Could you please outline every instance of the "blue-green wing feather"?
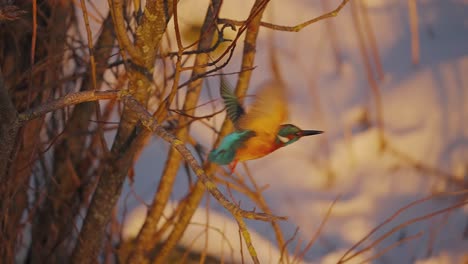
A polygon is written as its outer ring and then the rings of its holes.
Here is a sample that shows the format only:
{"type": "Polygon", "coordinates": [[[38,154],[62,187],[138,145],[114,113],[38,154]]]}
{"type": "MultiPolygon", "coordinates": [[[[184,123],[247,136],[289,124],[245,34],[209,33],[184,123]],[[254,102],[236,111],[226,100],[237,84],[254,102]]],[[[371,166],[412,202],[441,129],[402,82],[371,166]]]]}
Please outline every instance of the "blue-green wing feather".
{"type": "Polygon", "coordinates": [[[245,114],[245,111],[241,104],[239,103],[238,99],[233,93],[228,82],[227,82],[223,76],[221,76],[220,83],[220,93],[226,107],[227,115],[231,121],[235,124],[239,118],[245,114]]]}
{"type": "Polygon", "coordinates": [[[208,157],[210,161],[221,165],[225,165],[230,163],[234,160],[236,153],[239,148],[243,146],[244,142],[251,137],[255,136],[255,132],[248,130],[243,131],[236,131],[224,137],[218,148],[211,151],[208,157]]]}

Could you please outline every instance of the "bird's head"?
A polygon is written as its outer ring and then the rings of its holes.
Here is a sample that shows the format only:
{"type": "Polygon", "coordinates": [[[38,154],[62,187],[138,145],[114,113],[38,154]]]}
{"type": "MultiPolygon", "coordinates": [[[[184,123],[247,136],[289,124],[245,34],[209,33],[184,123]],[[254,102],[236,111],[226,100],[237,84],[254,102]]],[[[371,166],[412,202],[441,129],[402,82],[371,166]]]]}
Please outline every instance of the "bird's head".
{"type": "Polygon", "coordinates": [[[306,136],[315,135],[323,133],[323,131],[313,130],[303,130],[294,125],[290,124],[285,124],[281,125],[277,134],[276,143],[281,145],[282,146],[288,145],[295,142],[301,138],[301,137],[306,136]]]}

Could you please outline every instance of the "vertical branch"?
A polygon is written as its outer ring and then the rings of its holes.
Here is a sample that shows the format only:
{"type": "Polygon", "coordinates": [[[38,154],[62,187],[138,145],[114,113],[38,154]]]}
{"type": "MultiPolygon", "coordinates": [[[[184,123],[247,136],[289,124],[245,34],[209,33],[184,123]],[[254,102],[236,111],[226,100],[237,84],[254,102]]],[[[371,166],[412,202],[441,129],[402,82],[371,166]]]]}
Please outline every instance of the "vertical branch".
{"type": "MultiPolygon", "coordinates": [[[[334,55],[336,71],[337,73],[341,73],[343,61],[341,57],[341,51],[339,46],[338,43],[335,24],[331,20],[327,19],[328,20],[324,21],[330,41],[332,49],[334,55]]],[[[323,12],[324,11],[329,10],[329,1],[327,0],[322,0],[321,2],[323,12]]]]}
{"type": "Polygon", "coordinates": [[[416,0],[408,0],[408,6],[409,18],[411,34],[411,41],[412,61],[413,65],[418,65],[420,60],[420,53],[419,49],[420,45],[419,30],[418,26],[419,20],[418,15],[417,4],[416,0]]]}
{"type": "Polygon", "coordinates": [[[140,65],[144,64],[143,57],[143,53],[136,47],[131,42],[127,34],[125,23],[125,20],[123,16],[123,4],[122,0],[108,0],[109,8],[113,19],[115,32],[122,49],[126,51],[135,62],[140,65]]]}
{"type": "MultiPolygon", "coordinates": [[[[252,259],[253,263],[258,264],[260,263],[255,249],[252,243],[252,241],[246,225],[245,222],[242,217],[238,216],[234,216],[238,224],[240,233],[244,239],[247,248],[252,259]]],[[[241,245],[242,246],[242,242],[240,240],[241,245]]],[[[242,251],[242,247],[241,247],[241,248],[242,251]]]]}
{"type": "Polygon", "coordinates": [[[363,33],[360,25],[359,20],[356,3],[352,0],[351,6],[353,25],[357,36],[359,48],[364,66],[365,67],[367,80],[371,89],[371,91],[375,104],[376,116],[377,130],[378,128],[380,149],[383,150],[386,144],[384,134],[384,127],[382,103],[380,91],[377,83],[373,76],[372,72],[372,68],[368,54],[365,46],[363,33]]]}
{"type": "MultiPolygon", "coordinates": [[[[144,223],[136,239],[134,251],[129,255],[129,263],[141,263],[145,262],[144,253],[152,248],[158,241],[161,237],[156,235],[157,231],[157,225],[162,215],[162,213],[169,199],[180,164],[182,158],[178,152],[174,149],[170,149],[157,191],[156,192],[144,223]]],[[[206,16],[199,36],[203,36],[200,40],[198,48],[200,50],[208,49],[212,44],[216,28],[216,18],[221,6],[221,1],[217,0],[213,0],[208,8],[206,16]]],[[[201,91],[203,79],[199,79],[188,84],[183,110],[189,116],[194,114],[195,108],[201,91]]],[[[183,126],[176,132],[176,136],[184,142],[187,140],[189,132],[189,126],[183,126]]],[[[207,53],[201,53],[196,55],[194,66],[207,64],[209,57],[207,53]]],[[[180,56],[178,56],[178,67],[176,67],[176,75],[174,79],[173,91],[177,91],[177,87],[180,71],[180,56]]],[[[192,77],[201,75],[206,71],[206,67],[194,67],[192,77]]],[[[188,118],[184,116],[180,116],[180,124],[188,123],[188,118]]],[[[180,42],[180,37],[178,37],[178,42],[179,52],[182,52],[182,46],[180,42]]],[[[163,110],[158,109],[155,114],[156,118],[160,118],[159,112],[163,110]]],[[[174,7],[174,19],[175,25],[177,25],[176,12],[174,7]]]]}
{"type": "MultiPolygon", "coordinates": [[[[27,108],[44,103],[55,90],[60,87],[58,80],[62,72],[62,62],[65,45],[64,41],[71,12],[71,6],[69,2],[65,2],[52,8],[49,2],[34,6],[26,5],[31,8],[30,12],[39,14],[34,18],[24,18],[21,23],[11,23],[6,27],[2,27],[0,40],[2,48],[0,53],[2,68],[8,75],[5,81],[9,88],[5,100],[10,100],[18,111],[22,111],[27,108]],[[41,69],[31,66],[31,57],[47,66],[41,69]],[[32,45],[32,28],[37,24],[37,28],[35,40],[42,40],[32,45]],[[46,83],[53,84],[49,86],[42,86],[46,83]],[[33,51],[31,45],[35,46],[33,51]]],[[[15,145],[12,151],[4,154],[9,156],[6,160],[7,168],[0,174],[6,173],[7,177],[1,179],[0,196],[0,224],[2,241],[0,243],[0,249],[3,263],[13,263],[19,240],[24,229],[21,221],[25,215],[25,210],[30,204],[29,195],[31,190],[29,185],[35,160],[39,154],[40,132],[45,122],[42,118],[28,122],[19,130],[9,132],[14,132],[15,145]]],[[[45,179],[49,179],[46,171],[41,171],[39,177],[46,175],[45,179]]]]}
{"type": "MultiPolygon", "coordinates": [[[[88,50],[90,58],[90,65],[91,77],[90,75],[93,90],[97,90],[96,69],[96,65],[95,61],[93,41],[92,32],[89,23],[88,13],[86,5],[84,0],[80,0],[83,16],[84,21],[87,34],[88,50]]],[[[99,122],[97,126],[98,127],[98,131],[100,142],[102,148],[104,153],[108,153],[109,151],[105,142],[103,129],[102,128],[102,123],[99,122]]],[[[101,120],[101,113],[100,106],[98,101],[95,102],[96,118],[97,120],[101,120]]]]}
{"type": "Polygon", "coordinates": [[[173,79],[174,81],[170,93],[164,101],[164,102],[160,104],[154,115],[159,122],[161,122],[167,112],[167,110],[170,106],[178,92],[178,85],[180,74],[182,70],[182,55],[184,50],[181,39],[178,22],[177,11],[177,1],[173,1],[174,19],[174,23],[176,38],[177,47],[178,47],[176,67],[173,79]]]}
{"type": "Polygon", "coordinates": [[[88,14],[87,8],[85,2],[85,0],[80,0],[83,17],[87,34],[88,44],[88,50],[90,58],[90,63],[91,77],[93,90],[97,90],[96,77],[96,71],[94,54],[93,43],[92,33],[90,28],[88,14]]]}
{"type": "MultiPolygon", "coordinates": [[[[248,177],[250,181],[253,186],[255,192],[253,197],[252,197],[254,201],[258,204],[261,210],[268,214],[272,214],[272,212],[264,198],[262,194],[261,189],[256,182],[254,178],[250,172],[248,167],[244,162],[244,168],[248,177]]],[[[278,243],[278,247],[281,248],[286,248],[287,244],[284,239],[279,223],[276,221],[271,221],[271,225],[275,233],[276,239],[278,243]]],[[[289,263],[289,253],[287,250],[281,257],[286,259],[286,263],[289,263]]]]}
{"type": "MultiPolygon", "coordinates": [[[[32,74],[34,66],[35,61],[37,34],[37,0],[33,0],[32,3],[32,26],[31,47],[30,61],[31,67],[31,73],[32,74]]],[[[31,74],[30,85],[28,89],[27,105],[29,106],[31,102],[31,91],[33,78],[31,74]]]]}
{"type": "MultiPolygon", "coordinates": [[[[261,18],[264,11],[269,0],[256,0],[252,9],[251,13],[248,17],[254,16],[251,20],[247,27],[247,31],[244,42],[244,47],[242,60],[240,72],[238,80],[235,91],[235,94],[242,104],[242,102],[248,89],[252,73],[251,69],[253,68],[256,51],[256,43],[258,35],[261,18]]],[[[229,127],[230,130],[233,127],[229,127]]]]}
{"type": "MultiPolygon", "coordinates": [[[[304,70],[307,68],[302,65],[303,64],[299,65],[299,69],[304,71],[304,75],[306,79],[309,88],[311,104],[310,103],[311,109],[311,116],[314,120],[318,121],[320,126],[323,127],[323,130],[328,131],[328,121],[323,111],[321,95],[317,86],[317,75],[319,74],[322,63],[318,61],[312,65],[312,69],[308,71],[304,70]]],[[[324,163],[325,170],[326,176],[326,187],[329,187],[333,185],[336,177],[335,173],[331,165],[330,156],[330,142],[329,133],[323,133],[321,137],[317,139],[319,143],[320,156],[322,156],[324,160],[319,160],[324,163]]],[[[314,49],[314,53],[310,56],[316,60],[322,59],[321,58],[320,54],[323,53],[324,39],[319,41],[314,49]]],[[[299,59],[296,60],[300,61],[299,59]]]]}
{"type": "MultiPolygon", "coordinates": [[[[277,50],[274,44],[274,31],[270,31],[269,39],[270,38],[269,44],[270,44],[269,50],[270,56],[270,65],[274,81],[280,83],[284,86],[286,85],[282,76],[281,77],[281,72],[280,65],[278,61],[277,50]]],[[[268,207],[258,187],[247,166],[245,165],[244,167],[251,182],[258,194],[256,198],[257,198],[261,208],[266,212],[270,213],[272,211],[268,207]]],[[[271,224],[273,229],[275,233],[279,248],[284,248],[286,247],[283,235],[279,226],[277,222],[273,221],[271,224]]],[[[287,264],[289,261],[289,253],[287,250],[285,256],[287,264]]],[[[285,89],[285,87],[282,88],[285,89]]]]}
{"type": "Polygon", "coordinates": [[[14,254],[14,250],[16,237],[11,237],[18,235],[8,230],[10,217],[9,218],[10,211],[7,202],[10,187],[6,184],[10,181],[10,173],[9,173],[16,140],[19,127],[14,125],[17,114],[16,110],[11,100],[5,83],[3,77],[2,70],[0,66],[0,143],[0,171],[0,198],[2,198],[2,202],[0,202],[0,255],[4,261],[11,261],[13,264],[14,254]]]}
{"type": "Polygon", "coordinates": [[[37,0],[33,0],[32,3],[32,27],[31,46],[31,50],[30,59],[31,65],[33,65],[35,61],[35,54],[37,35],[37,0]]]}
{"type": "MultiPolygon", "coordinates": [[[[4,183],[7,179],[8,175],[8,169],[10,161],[10,156],[15,144],[15,138],[18,131],[19,127],[14,127],[14,123],[17,114],[16,109],[11,100],[5,83],[3,77],[2,69],[0,67],[0,142],[3,142],[0,145],[0,182],[4,183]]],[[[0,184],[0,188],[4,185],[0,184]]]]}
{"type": "Polygon", "coordinates": [[[325,225],[327,222],[331,214],[332,210],[334,206],[340,198],[341,195],[338,195],[333,201],[329,207],[326,214],[323,218],[319,226],[314,234],[310,240],[304,248],[301,253],[294,258],[294,260],[303,260],[304,257],[307,252],[314,244],[323,230],[325,225]]]}
{"type": "MultiPolygon", "coordinates": [[[[151,248],[156,244],[151,244],[151,240],[152,236],[156,231],[158,221],[151,221],[151,217],[149,222],[147,219],[144,224],[148,228],[145,229],[146,233],[142,232],[137,238],[137,242],[135,248],[134,253],[130,255],[129,263],[146,263],[147,259],[145,257],[145,251],[151,248]],[[149,224],[154,225],[148,227],[149,224]],[[148,233],[152,231],[154,233],[148,233]]],[[[173,167],[166,167],[164,171],[172,171],[170,176],[175,175],[170,178],[161,178],[160,183],[157,195],[161,189],[162,201],[157,200],[154,204],[162,207],[162,211],[163,210],[168,201],[178,168],[180,164],[180,160],[175,164],[165,164],[173,167]]],[[[181,71],[181,56],[178,56],[177,59],[173,85],[172,89],[176,91],[178,86],[178,82],[180,77],[181,71]]],[[[150,207],[150,211],[154,207],[154,206],[150,207]]],[[[175,151],[173,148],[170,152],[175,151]]],[[[181,156],[176,156],[179,158],[181,156]]]]}
{"type": "MultiPolygon", "coordinates": [[[[73,240],[70,235],[75,227],[74,219],[80,210],[83,202],[83,195],[87,199],[87,188],[91,188],[92,184],[87,185],[95,174],[89,172],[89,167],[92,162],[90,154],[94,152],[95,138],[88,146],[89,138],[88,134],[83,132],[88,130],[90,119],[98,106],[98,102],[87,102],[75,106],[65,125],[61,140],[54,148],[53,181],[46,185],[47,197],[37,214],[33,229],[32,247],[42,254],[33,256],[36,259],[45,261],[68,250],[69,242],[73,240]],[[58,247],[59,241],[63,241],[58,247]]],[[[102,30],[94,46],[96,64],[102,66],[96,68],[96,88],[102,84],[107,62],[112,53],[115,38],[113,34],[112,21],[109,13],[102,23],[102,30]]],[[[88,66],[81,85],[80,90],[85,91],[95,90],[89,73],[92,66],[88,66]]]]}
{"type": "MultiPolygon", "coordinates": [[[[125,104],[114,143],[106,160],[101,166],[103,166],[102,175],[99,180],[75,247],[72,258],[74,263],[86,263],[95,261],[100,250],[106,226],[110,218],[111,212],[117,201],[128,171],[133,162],[134,155],[144,147],[144,134],[140,132],[138,115],[125,104]]],[[[143,69],[138,71],[135,66],[127,68],[129,79],[129,93],[144,106],[146,107],[151,84],[151,80],[146,77],[146,72],[152,72],[157,53],[159,49],[161,39],[166,30],[167,23],[172,15],[172,0],[165,0],[147,1],[141,23],[136,30],[135,47],[129,40],[125,30],[121,7],[122,2],[118,0],[109,0],[110,6],[120,45],[126,48],[133,60],[143,69]]]]}
{"type": "Polygon", "coordinates": [[[372,28],[372,24],[370,22],[369,18],[367,5],[365,1],[358,1],[362,15],[365,30],[367,34],[370,46],[370,48],[377,74],[377,79],[379,80],[383,80],[384,76],[383,68],[382,65],[380,58],[379,52],[377,46],[375,35],[372,28]]]}
{"type": "MultiPolygon", "coordinates": [[[[261,0],[256,0],[250,14],[248,21],[250,21],[247,27],[246,36],[244,42],[244,47],[241,70],[235,93],[240,98],[244,98],[247,91],[251,75],[250,69],[252,68],[255,56],[256,43],[262,15],[266,6],[269,1],[261,0]]],[[[204,194],[205,188],[202,181],[198,180],[189,195],[180,215],[180,219],[174,227],[167,240],[160,252],[153,263],[164,263],[170,251],[181,237],[204,194]]],[[[232,129],[232,125],[230,121],[225,118],[215,145],[217,145],[224,136],[232,129]]],[[[206,163],[204,168],[207,175],[211,175],[214,171],[216,166],[210,163],[206,163]]]]}

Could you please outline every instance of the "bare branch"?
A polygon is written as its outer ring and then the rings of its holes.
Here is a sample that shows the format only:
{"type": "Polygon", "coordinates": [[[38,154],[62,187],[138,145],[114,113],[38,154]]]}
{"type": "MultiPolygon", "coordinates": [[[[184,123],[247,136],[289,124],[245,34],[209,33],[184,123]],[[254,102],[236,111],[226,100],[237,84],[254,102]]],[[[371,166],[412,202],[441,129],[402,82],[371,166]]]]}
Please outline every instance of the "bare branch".
{"type": "Polygon", "coordinates": [[[15,143],[15,138],[19,127],[14,125],[15,120],[17,115],[16,109],[11,100],[5,83],[3,77],[2,69],[0,67],[0,142],[2,142],[0,145],[0,178],[2,183],[5,175],[7,175],[8,167],[10,160],[10,155],[14,147],[15,143]]]}
{"type": "Polygon", "coordinates": [[[371,246],[367,247],[348,257],[347,256],[373,234],[379,230],[385,225],[389,223],[395,219],[399,215],[407,210],[412,207],[437,197],[452,196],[466,194],[468,190],[458,192],[442,193],[436,195],[432,195],[412,202],[398,210],[388,218],[380,224],[373,229],[365,236],[344,253],[344,255],[340,258],[339,263],[343,263],[368,250],[374,245],[378,243],[392,233],[400,229],[405,226],[409,225],[415,222],[421,221],[431,217],[454,209],[464,205],[468,203],[466,200],[460,203],[454,205],[426,215],[420,217],[414,218],[392,229],[388,232],[384,234],[381,238],[374,242],[371,246]]]}
{"type": "Polygon", "coordinates": [[[125,20],[123,16],[122,0],[108,0],[109,5],[110,9],[113,19],[115,31],[120,44],[123,50],[128,52],[128,53],[134,62],[139,65],[144,65],[143,54],[130,40],[127,34],[125,24],[125,20]]]}
{"type": "Polygon", "coordinates": [[[24,14],[26,13],[26,11],[19,9],[17,6],[13,5],[3,5],[5,6],[0,6],[0,21],[11,21],[15,20],[19,18],[24,14]]]}
{"type": "Polygon", "coordinates": [[[32,108],[23,112],[19,114],[17,122],[21,125],[26,122],[42,116],[48,113],[65,107],[87,102],[110,99],[115,99],[119,96],[120,90],[110,90],[106,91],[86,91],[68,94],[63,97],[41,105],[35,108],[32,108]]]}
{"type": "MultiPolygon", "coordinates": [[[[334,10],[302,23],[295,26],[288,26],[278,25],[266,22],[260,22],[260,25],[263,27],[269,28],[274,30],[290,32],[298,32],[304,28],[312,24],[324,19],[336,17],[341,10],[350,0],[343,0],[339,6],[335,9],[334,10]]],[[[220,17],[219,22],[219,23],[224,24],[230,24],[238,26],[245,24],[245,21],[238,21],[229,19],[221,18],[220,17]]]]}
{"type": "Polygon", "coordinates": [[[123,102],[138,114],[139,119],[146,128],[155,133],[163,139],[171,144],[182,156],[215,199],[232,214],[235,216],[240,216],[245,218],[265,221],[280,220],[286,220],[286,217],[273,216],[265,213],[259,213],[252,211],[246,211],[241,209],[236,205],[228,200],[217,188],[215,183],[206,175],[202,167],[197,162],[195,158],[188,149],[187,149],[182,141],[166,131],[162,126],[160,126],[147,110],[135,99],[127,94],[122,97],[123,102]]]}
{"type": "MultiPolygon", "coordinates": [[[[144,252],[150,248],[160,237],[157,225],[162,215],[162,213],[169,199],[174,182],[181,162],[181,158],[179,154],[175,149],[170,149],[157,191],[155,195],[147,216],[137,238],[137,242],[133,252],[130,253],[129,262],[141,263],[148,260],[144,259],[144,252]]],[[[213,22],[217,13],[220,8],[220,1],[213,1],[207,11],[206,17],[202,27],[201,34],[205,37],[201,38],[197,50],[202,50],[211,45],[213,39],[214,27],[216,26],[213,22]]],[[[183,110],[187,115],[193,115],[202,87],[202,79],[190,82],[185,99],[183,110]]],[[[168,110],[172,99],[167,97],[160,105],[154,116],[158,117],[168,110]]],[[[206,64],[208,61],[208,54],[202,53],[198,53],[195,59],[194,65],[206,64]]],[[[189,127],[181,127],[176,133],[176,136],[183,141],[187,140],[189,127]]],[[[180,57],[182,50],[178,40],[179,48],[175,75],[180,75],[181,70],[180,57]]],[[[203,67],[193,68],[192,76],[200,76],[204,74],[207,69],[203,67]]],[[[173,88],[171,93],[168,97],[173,97],[178,90],[178,78],[174,78],[173,88]]],[[[174,18],[175,26],[178,26],[178,20],[176,7],[174,7],[174,18]]],[[[179,120],[184,123],[189,119],[184,116],[180,116],[179,120]]],[[[177,39],[180,39],[178,28],[176,28],[177,39]]],[[[172,245],[164,245],[169,248],[172,245]]]]}

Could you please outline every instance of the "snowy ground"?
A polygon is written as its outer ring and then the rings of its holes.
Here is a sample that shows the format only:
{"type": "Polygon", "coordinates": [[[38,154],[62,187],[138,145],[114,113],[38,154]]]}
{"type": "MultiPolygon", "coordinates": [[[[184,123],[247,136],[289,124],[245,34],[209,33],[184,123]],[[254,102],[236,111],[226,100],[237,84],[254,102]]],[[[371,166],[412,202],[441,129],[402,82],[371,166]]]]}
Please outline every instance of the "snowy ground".
{"type": "MultiPolygon", "coordinates": [[[[280,59],[282,74],[288,83],[290,122],[306,129],[326,129],[326,135],[303,139],[262,159],[246,162],[258,184],[271,186],[263,193],[275,214],[288,216],[289,220],[281,225],[287,239],[292,236],[298,226],[299,232],[288,248],[292,254],[299,241],[302,248],[311,239],[334,199],[341,195],[317,241],[305,256],[304,263],[334,263],[352,246],[379,224],[405,205],[438,191],[447,191],[447,184],[428,173],[417,170],[402,159],[389,152],[379,152],[376,128],[358,124],[359,117],[366,110],[374,121],[375,107],[358,47],[358,43],[351,19],[350,5],[332,21],[336,27],[342,63],[341,74],[337,72],[330,43],[324,21],[312,25],[298,33],[275,32],[274,36],[280,59]],[[332,180],[328,177],[330,170],[336,176],[332,180]],[[330,167],[326,170],[327,153],[330,167]],[[317,106],[321,109],[322,115],[317,114],[317,106]],[[310,92],[315,84],[316,93],[310,92]]],[[[421,63],[416,67],[411,64],[411,45],[407,1],[367,0],[369,14],[381,57],[385,76],[383,80],[378,82],[382,95],[385,131],[391,145],[428,166],[437,167],[466,180],[468,163],[468,55],[468,2],[461,0],[418,0],[421,63]]],[[[468,260],[468,206],[405,227],[388,237],[364,256],[369,257],[405,238],[421,234],[417,238],[411,239],[383,254],[375,263],[461,263],[468,260]]],[[[165,157],[168,145],[156,139],[142,154],[137,166],[134,190],[147,201],[151,201],[165,157]]],[[[210,254],[234,255],[234,260],[240,262],[238,230],[235,223],[212,199],[209,224],[225,233],[233,248],[232,252],[216,230],[209,231],[210,254]]],[[[293,25],[321,14],[320,1],[271,1],[264,20],[286,25],[293,25]]],[[[271,226],[265,223],[248,221],[253,233],[253,241],[263,263],[277,263],[280,255],[271,226]]],[[[368,240],[372,241],[389,230],[406,221],[450,206],[458,201],[454,198],[445,196],[429,200],[405,211],[368,240]]],[[[251,93],[264,80],[270,78],[268,52],[270,31],[263,29],[260,36],[251,93]]],[[[252,1],[225,1],[221,16],[237,19],[245,18],[252,1]]],[[[201,19],[203,11],[196,15],[187,12],[207,1],[180,1],[185,7],[180,10],[182,24],[201,19]]],[[[194,137],[209,149],[213,138],[202,125],[195,125],[192,130],[194,137]]],[[[144,219],[141,207],[133,215],[125,231],[125,237],[134,235],[140,221],[144,219]]],[[[130,187],[125,187],[120,204],[133,208],[141,204],[130,194],[130,187]]],[[[191,244],[194,236],[204,230],[204,226],[192,225],[182,243],[191,244]]],[[[206,219],[206,210],[200,207],[193,221],[202,224],[206,219]]],[[[226,72],[238,70],[240,55],[238,51],[226,72]]],[[[182,169],[177,181],[178,188],[186,191],[186,178],[182,169]]],[[[211,93],[218,97],[217,78],[210,81],[211,93]]],[[[246,209],[250,205],[246,197],[236,196],[246,209]]],[[[212,112],[211,107],[199,109],[197,116],[212,112]]],[[[199,248],[204,248],[205,239],[198,238],[199,248]]],[[[330,1],[329,7],[336,6],[339,1],[330,1]]],[[[177,200],[181,197],[175,192],[172,199],[177,200]]],[[[205,92],[202,102],[210,100],[205,92]]],[[[216,124],[220,124],[223,116],[218,116],[216,124]]],[[[250,261],[243,247],[246,261],[250,261]]],[[[230,76],[230,82],[235,83],[234,77],[230,76]]],[[[359,263],[356,258],[349,263],[359,263]]],[[[222,107],[220,100],[216,106],[222,107]]]]}

